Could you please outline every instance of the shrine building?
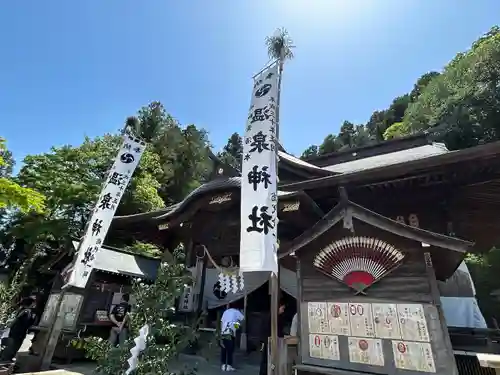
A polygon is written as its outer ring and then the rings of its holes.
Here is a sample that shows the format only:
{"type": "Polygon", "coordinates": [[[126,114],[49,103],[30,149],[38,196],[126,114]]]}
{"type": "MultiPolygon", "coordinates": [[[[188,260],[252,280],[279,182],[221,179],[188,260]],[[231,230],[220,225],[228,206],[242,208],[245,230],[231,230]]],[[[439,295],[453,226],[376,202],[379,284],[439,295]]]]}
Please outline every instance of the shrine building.
{"type": "MultiPolygon", "coordinates": [[[[298,357],[295,368],[299,372],[342,374],[490,374],[493,370],[480,367],[474,353],[490,353],[499,351],[490,317],[483,317],[476,302],[474,286],[464,262],[466,254],[487,252],[500,241],[500,141],[459,151],[449,151],[444,144],[433,142],[426,133],[372,145],[328,154],[302,161],[280,149],[278,169],[280,181],[278,196],[280,285],[283,297],[287,302],[286,318],[289,322],[296,312],[299,317],[298,357]]],[[[224,269],[238,268],[240,245],[240,189],[242,177],[238,171],[222,163],[212,154],[213,172],[210,180],[192,192],[181,202],[157,211],[114,218],[107,240],[119,238],[126,245],[138,240],[151,242],[168,251],[183,243],[185,247],[187,266],[193,269],[196,282],[180,310],[193,317],[204,311],[208,313],[202,327],[206,332],[215,331],[220,313],[229,302],[236,302],[245,310],[244,345],[248,351],[257,346],[258,332],[262,312],[269,311],[268,275],[256,273],[245,276],[245,291],[232,293],[221,291],[217,276],[224,269]]]]}

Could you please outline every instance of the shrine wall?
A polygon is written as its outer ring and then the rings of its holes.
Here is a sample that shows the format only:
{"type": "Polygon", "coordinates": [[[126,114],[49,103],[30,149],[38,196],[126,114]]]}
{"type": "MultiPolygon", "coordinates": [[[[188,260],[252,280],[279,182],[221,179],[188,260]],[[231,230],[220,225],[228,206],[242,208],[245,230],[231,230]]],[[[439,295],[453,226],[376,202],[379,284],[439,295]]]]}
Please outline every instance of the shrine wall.
{"type": "Polygon", "coordinates": [[[423,188],[416,191],[401,191],[393,189],[381,190],[376,190],[369,192],[364,191],[363,194],[351,194],[350,199],[354,202],[377,213],[390,218],[394,220],[403,222],[408,225],[414,226],[437,233],[448,234],[448,221],[453,220],[449,212],[450,208],[448,202],[450,194],[447,191],[437,187],[432,188],[423,188]]]}
{"type": "MultiPolygon", "coordinates": [[[[425,268],[422,248],[412,241],[406,241],[398,237],[368,228],[360,223],[355,222],[356,235],[371,236],[384,240],[397,248],[404,253],[406,257],[404,263],[374,285],[369,290],[369,298],[382,299],[389,299],[399,301],[432,302],[432,296],[425,268]]],[[[333,298],[337,300],[352,299],[352,290],[343,284],[323,274],[315,269],[313,265],[313,259],[319,250],[334,240],[330,239],[321,241],[317,241],[313,244],[315,251],[310,248],[299,253],[300,265],[300,275],[303,301],[312,301],[333,298]]],[[[352,235],[346,231],[341,231],[334,237],[336,239],[352,235]]]]}
{"type": "Polygon", "coordinates": [[[430,260],[425,258],[421,244],[384,232],[379,231],[355,221],[355,234],[340,228],[332,233],[312,242],[298,253],[300,313],[300,362],[305,365],[334,368],[337,374],[353,373],[405,375],[430,374],[457,375],[457,370],[444,320],[438,306],[439,295],[435,278],[429,267],[430,260]],[[374,237],[387,242],[405,254],[404,262],[391,272],[359,294],[343,283],[325,275],[313,266],[314,257],[323,248],[333,241],[354,235],[374,237]],[[317,319],[318,306],[323,310],[324,319],[317,319]],[[390,328],[384,323],[389,315],[392,321],[390,328]],[[409,323],[405,325],[399,321],[407,317],[409,323]]]}

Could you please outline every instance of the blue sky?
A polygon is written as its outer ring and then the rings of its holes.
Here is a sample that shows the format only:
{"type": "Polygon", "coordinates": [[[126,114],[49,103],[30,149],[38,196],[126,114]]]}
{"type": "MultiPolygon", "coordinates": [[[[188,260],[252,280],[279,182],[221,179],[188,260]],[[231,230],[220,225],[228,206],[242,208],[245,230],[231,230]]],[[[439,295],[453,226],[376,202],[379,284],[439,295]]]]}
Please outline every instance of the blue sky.
{"type": "Polygon", "coordinates": [[[300,154],[309,144],[321,142],[328,133],[337,132],[342,121],[365,122],[374,110],[386,108],[395,96],[408,92],[421,74],[431,70],[439,70],[459,51],[465,50],[479,36],[499,21],[500,1],[488,0],[364,0],[254,0],[250,1],[90,0],[81,1],[45,0],[3,1],[0,12],[0,136],[4,136],[18,161],[28,154],[47,152],[52,145],[79,144],[85,135],[94,136],[119,129],[125,118],[152,100],[160,100],[171,114],[183,124],[193,123],[207,129],[215,149],[221,149],[231,132],[243,130],[250,98],[251,78],[267,61],[264,39],[278,27],[287,27],[297,46],[296,57],[285,68],[281,114],[281,142],[289,152],[300,154]]]}

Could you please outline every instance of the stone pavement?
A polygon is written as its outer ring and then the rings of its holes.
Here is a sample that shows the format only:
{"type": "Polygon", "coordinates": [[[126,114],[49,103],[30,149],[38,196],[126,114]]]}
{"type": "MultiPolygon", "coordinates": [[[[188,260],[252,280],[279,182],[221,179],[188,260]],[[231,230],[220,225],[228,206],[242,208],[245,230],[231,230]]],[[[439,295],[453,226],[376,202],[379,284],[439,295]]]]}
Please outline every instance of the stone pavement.
{"type": "MultiPolygon", "coordinates": [[[[170,372],[180,373],[183,369],[185,373],[194,367],[197,368],[196,374],[203,375],[218,375],[223,374],[219,364],[206,362],[207,361],[196,361],[196,356],[194,359],[190,359],[191,356],[187,356],[180,361],[172,364],[170,372]]],[[[57,366],[57,368],[66,370],[76,374],[85,375],[92,375],[96,365],[92,363],[72,363],[74,364],[57,366]]],[[[243,365],[237,366],[236,373],[243,375],[258,375],[259,367],[254,365],[242,364],[243,365]]]]}
{"type": "MultiPolygon", "coordinates": [[[[196,368],[198,375],[219,375],[223,373],[221,370],[218,357],[218,350],[216,350],[209,355],[209,359],[200,356],[186,355],[180,355],[178,359],[172,363],[171,372],[179,373],[181,371],[187,372],[191,369],[196,368]]],[[[237,374],[246,375],[257,375],[259,371],[259,365],[260,353],[256,352],[247,355],[238,351],[235,355],[235,365],[237,374]]],[[[68,371],[76,375],[92,375],[96,366],[94,362],[82,361],[80,362],[74,362],[70,364],[54,364],[54,368],[68,371]]],[[[29,348],[31,344],[32,335],[28,335],[19,352],[19,357],[27,357],[29,348]]]]}

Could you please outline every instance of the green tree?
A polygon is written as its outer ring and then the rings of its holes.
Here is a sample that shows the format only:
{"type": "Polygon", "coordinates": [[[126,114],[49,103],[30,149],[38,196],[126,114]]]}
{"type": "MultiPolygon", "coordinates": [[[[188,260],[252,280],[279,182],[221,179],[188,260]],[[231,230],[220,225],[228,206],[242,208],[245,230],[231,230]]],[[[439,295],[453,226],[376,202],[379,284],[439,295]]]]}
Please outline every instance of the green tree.
{"type": "Polygon", "coordinates": [[[424,90],[432,80],[440,75],[440,73],[439,72],[431,71],[421,76],[417,81],[414,86],[414,87],[409,95],[412,102],[416,101],[420,95],[421,95],[424,90]]]}
{"type": "Polygon", "coordinates": [[[317,145],[311,145],[303,152],[300,158],[304,160],[305,159],[312,157],[318,156],[319,152],[319,149],[317,145]]]}
{"type": "Polygon", "coordinates": [[[131,128],[134,134],[140,137],[148,143],[156,143],[165,132],[167,127],[176,123],[172,116],[166,113],[165,109],[161,103],[156,100],[148,105],[143,107],[138,111],[137,116],[133,116],[126,119],[126,125],[131,128]]]}
{"type": "Polygon", "coordinates": [[[491,323],[491,317],[500,322],[500,302],[498,297],[492,297],[492,292],[496,292],[500,291],[500,279],[497,277],[500,272],[500,249],[494,248],[485,254],[469,254],[466,259],[467,265],[472,277],[476,291],[476,296],[480,309],[488,323],[491,323]]]}
{"type": "Polygon", "coordinates": [[[229,138],[227,142],[222,151],[217,154],[218,158],[223,162],[227,164],[240,171],[241,171],[242,161],[243,147],[243,143],[242,138],[239,134],[235,132],[229,138]]]}
{"type": "Polygon", "coordinates": [[[185,285],[192,285],[192,274],[185,268],[182,247],[173,252],[173,259],[160,265],[157,278],[153,284],[146,283],[139,281],[134,286],[134,296],[136,301],[131,316],[131,336],[125,344],[112,349],[103,339],[88,338],[84,341],[88,357],[98,361],[97,374],[108,375],[122,374],[128,367],[127,359],[131,356],[130,349],[135,345],[133,340],[138,334],[140,328],[146,324],[149,324],[149,333],[145,350],[140,354],[138,366],[134,373],[138,375],[175,373],[172,363],[180,352],[188,346],[196,337],[195,329],[185,328],[183,324],[175,321],[176,303],[183,292],[185,285]]]}
{"type": "Polygon", "coordinates": [[[45,197],[36,190],[21,185],[9,177],[12,170],[12,154],[7,151],[5,145],[5,140],[0,137],[0,209],[7,208],[16,208],[24,212],[34,211],[43,212],[45,197]],[[7,162],[3,157],[7,157],[7,162]]]}
{"type": "MultiPolygon", "coordinates": [[[[26,157],[17,178],[21,185],[38,191],[46,196],[45,209],[42,214],[13,213],[4,222],[0,232],[0,246],[11,250],[6,262],[14,272],[20,265],[30,259],[36,246],[42,244],[44,248],[56,250],[69,246],[71,237],[78,237],[83,234],[83,230],[101,190],[102,184],[116,156],[122,137],[118,135],[106,135],[92,140],[87,138],[82,145],[76,147],[68,146],[53,148],[50,152],[26,157]]],[[[165,206],[157,191],[159,183],[154,176],[162,173],[158,155],[154,154],[148,145],[118,208],[118,214],[128,214],[149,211],[165,206]]],[[[36,261],[29,276],[30,281],[39,277],[37,268],[45,259],[42,255],[36,261]]]]}
{"type": "Polygon", "coordinates": [[[342,147],[343,143],[342,142],[336,135],[330,134],[325,137],[325,138],[322,143],[318,148],[318,155],[322,155],[338,151],[342,147]]]}
{"type": "Polygon", "coordinates": [[[189,125],[184,128],[169,114],[165,110],[162,104],[158,102],[154,102],[146,106],[142,107],[138,112],[137,116],[128,118],[126,124],[134,130],[137,134],[150,143],[152,153],[157,155],[161,168],[159,174],[155,173],[155,178],[160,185],[156,187],[159,195],[166,204],[173,204],[180,201],[193,190],[208,179],[211,163],[208,157],[207,149],[210,145],[207,132],[203,129],[199,129],[194,125],[189,125]]]}
{"type": "Polygon", "coordinates": [[[355,131],[354,124],[348,121],[344,121],[340,128],[339,135],[338,133],[338,138],[343,146],[352,147],[354,146],[354,137],[355,131]]]}
{"type": "Polygon", "coordinates": [[[410,130],[405,122],[396,122],[387,128],[384,133],[384,139],[387,140],[398,138],[409,134],[410,130]]]}
{"type": "Polygon", "coordinates": [[[0,177],[1,177],[7,178],[12,177],[12,174],[15,163],[12,152],[6,148],[5,142],[1,137],[0,140],[0,177]]]}
{"type": "Polygon", "coordinates": [[[490,31],[474,43],[471,49],[463,53],[459,53],[445,68],[442,74],[433,78],[415,102],[408,107],[404,120],[412,131],[416,132],[432,128],[435,133],[440,135],[450,149],[458,149],[496,140],[500,138],[500,94],[498,90],[498,82],[500,82],[500,31],[499,27],[493,27],[490,31]]]}

